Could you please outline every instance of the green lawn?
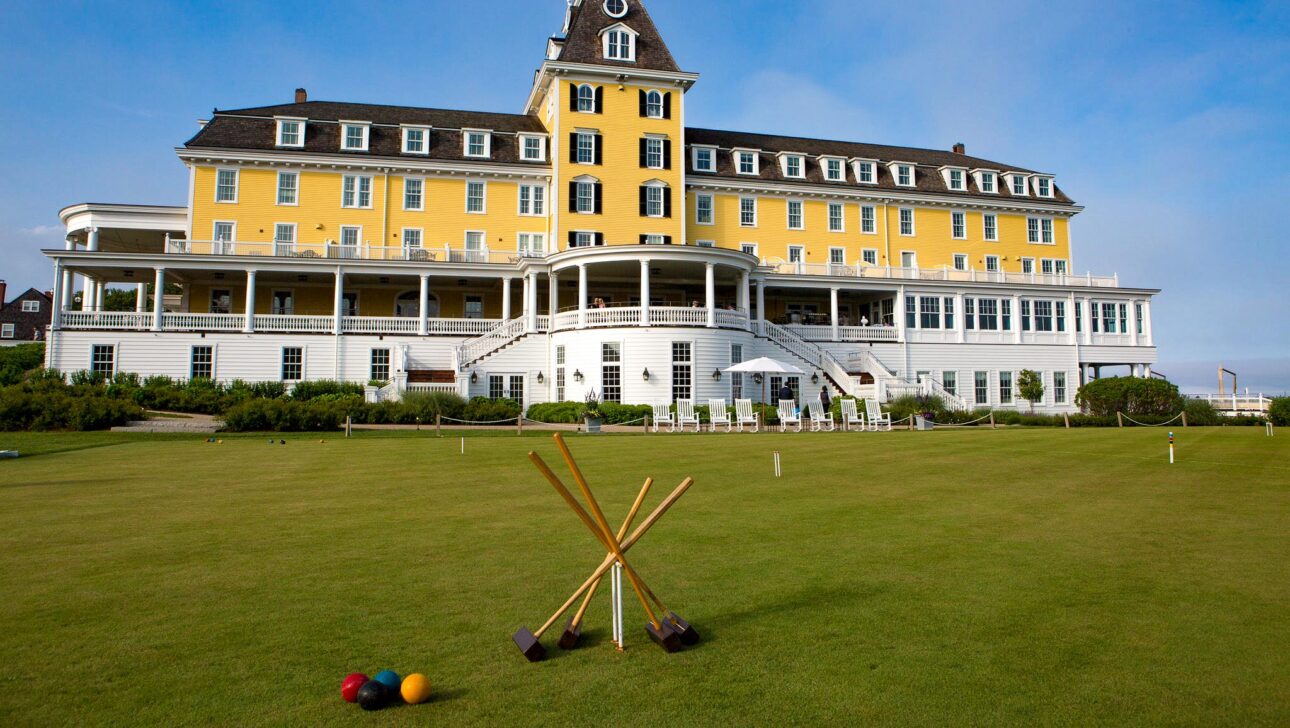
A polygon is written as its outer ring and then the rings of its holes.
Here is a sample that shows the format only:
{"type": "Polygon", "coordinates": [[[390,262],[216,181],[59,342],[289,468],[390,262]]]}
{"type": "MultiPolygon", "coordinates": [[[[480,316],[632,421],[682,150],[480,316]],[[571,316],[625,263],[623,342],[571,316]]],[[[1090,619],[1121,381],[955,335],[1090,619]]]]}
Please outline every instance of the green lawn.
{"type": "Polygon", "coordinates": [[[1163,430],[980,430],[930,433],[577,437],[569,441],[616,524],[647,474],[658,480],[646,512],[687,474],[697,484],[631,554],[638,570],[706,639],[693,649],[667,656],[646,639],[639,604],[627,601],[628,652],[610,648],[607,589],[590,612],[585,649],[563,654],[548,634],[549,660],[525,663],[509,637],[521,624],[536,628],[599,561],[603,553],[523,455],[530,447],[558,460],[548,435],[474,437],[466,442],[419,433],[364,433],[352,440],[288,435],[286,447],[250,435],[208,445],[195,436],[0,435],[0,448],[24,451],[21,460],[0,462],[0,725],[491,725],[1090,724],[1286,725],[1290,710],[1290,432],[1268,439],[1260,428],[1179,430],[1179,464],[1168,466],[1163,430]],[[339,700],[339,682],[347,672],[426,672],[437,689],[434,703],[368,715],[339,700]],[[772,478],[770,450],[783,451],[784,478],[772,478]]]}

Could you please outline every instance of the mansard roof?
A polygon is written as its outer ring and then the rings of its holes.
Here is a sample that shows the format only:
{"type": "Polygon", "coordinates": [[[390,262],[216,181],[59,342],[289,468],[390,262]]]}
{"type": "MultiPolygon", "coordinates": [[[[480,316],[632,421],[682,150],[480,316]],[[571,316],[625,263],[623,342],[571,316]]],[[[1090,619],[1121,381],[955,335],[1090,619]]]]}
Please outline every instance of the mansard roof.
{"type": "MultiPolygon", "coordinates": [[[[692,155],[687,161],[688,182],[708,177],[726,177],[738,179],[758,179],[789,184],[856,186],[909,192],[911,188],[897,186],[886,164],[898,161],[917,165],[914,191],[942,194],[1006,198],[1013,197],[1009,186],[1000,181],[996,185],[997,193],[981,193],[972,174],[967,176],[967,190],[950,191],[938,169],[943,166],[992,170],[1003,174],[1014,172],[1030,175],[1051,176],[1044,173],[950,151],[718,130],[687,128],[686,144],[719,148],[715,174],[694,171],[692,155]],[[848,163],[845,182],[826,181],[819,160],[819,156],[827,156],[877,161],[877,184],[860,184],[848,163]],[[731,149],[760,150],[759,175],[755,178],[737,174],[731,149]],[[784,177],[775,156],[782,152],[805,154],[806,179],[784,177]]],[[[1022,199],[1034,202],[1075,203],[1054,184],[1054,197],[1038,198],[1032,194],[1022,199]]]]}
{"type": "Polygon", "coordinates": [[[628,8],[624,17],[614,18],[603,12],[603,0],[584,0],[578,5],[570,8],[569,27],[563,42],[563,46],[557,61],[670,72],[681,71],[663,40],[642,0],[627,0],[628,8]],[[602,30],[618,24],[624,24],[637,34],[636,62],[606,60],[603,56],[601,36],[602,30]]]}

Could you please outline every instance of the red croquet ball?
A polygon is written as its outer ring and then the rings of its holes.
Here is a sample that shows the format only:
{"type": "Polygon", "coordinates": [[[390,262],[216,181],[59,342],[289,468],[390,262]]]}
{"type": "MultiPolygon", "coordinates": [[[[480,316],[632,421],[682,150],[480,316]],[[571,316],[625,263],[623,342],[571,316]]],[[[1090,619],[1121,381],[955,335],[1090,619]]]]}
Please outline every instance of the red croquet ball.
{"type": "Polygon", "coordinates": [[[369,681],[368,677],[361,673],[352,673],[343,680],[341,688],[341,693],[342,697],[346,702],[353,703],[357,701],[358,692],[362,685],[369,681]]]}

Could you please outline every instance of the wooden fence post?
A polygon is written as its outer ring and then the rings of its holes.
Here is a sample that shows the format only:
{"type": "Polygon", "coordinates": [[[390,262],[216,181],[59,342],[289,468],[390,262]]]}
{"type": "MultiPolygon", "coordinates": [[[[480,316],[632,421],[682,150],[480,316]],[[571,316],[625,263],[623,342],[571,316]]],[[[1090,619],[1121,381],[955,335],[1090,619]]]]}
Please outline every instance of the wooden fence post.
{"type": "Polygon", "coordinates": [[[1117,415],[1118,427],[1123,428],[1124,426],[1124,420],[1122,412],[1117,411],[1117,415]]]}
{"type": "Polygon", "coordinates": [[[1181,415],[1182,424],[1184,428],[1188,427],[1187,413],[1184,410],[1181,415]]]}
{"type": "Polygon", "coordinates": [[[520,414],[517,418],[517,436],[523,436],[523,414],[520,414]]]}
{"type": "Polygon", "coordinates": [[[1070,430],[1071,424],[1070,420],[1069,413],[1063,413],[1065,428],[1070,430]]]}
{"type": "Polygon", "coordinates": [[[352,417],[347,415],[345,423],[345,436],[348,440],[352,435],[352,417]]]}
{"type": "Polygon", "coordinates": [[[651,414],[647,413],[643,419],[643,432],[648,435],[650,432],[651,414]]]}
{"type": "Polygon", "coordinates": [[[437,413],[435,416],[436,434],[437,437],[441,437],[441,414],[437,413]]]}
{"type": "Polygon", "coordinates": [[[911,414],[909,417],[908,431],[915,431],[915,417],[911,414]]]}
{"type": "Polygon", "coordinates": [[[989,415],[989,419],[990,425],[992,429],[997,429],[994,412],[992,410],[989,415]]]}

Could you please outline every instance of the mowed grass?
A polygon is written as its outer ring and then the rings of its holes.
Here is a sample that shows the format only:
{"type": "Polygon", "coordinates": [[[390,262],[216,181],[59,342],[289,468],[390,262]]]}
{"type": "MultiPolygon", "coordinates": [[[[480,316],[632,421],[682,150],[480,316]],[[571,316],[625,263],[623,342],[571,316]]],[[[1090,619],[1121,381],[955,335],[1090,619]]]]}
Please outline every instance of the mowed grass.
{"type": "Polygon", "coordinates": [[[463,457],[458,438],[368,433],[351,440],[288,435],[285,447],[249,435],[207,445],[200,438],[110,435],[3,435],[0,447],[23,450],[24,458],[0,463],[0,725],[631,725],[1097,724],[1286,725],[1290,708],[1290,432],[1273,438],[1251,429],[1179,429],[1179,464],[1168,466],[1164,430],[984,430],[925,433],[573,437],[570,443],[615,525],[647,475],[657,479],[646,512],[687,475],[697,484],[631,553],[632,562],[659,595],[703,632],[701,645],[669,656],[647,641],[641,608],[627,592],[627,653],[610,647],[608,593],[602,590],[589,614],[583,649],[563,654],[547,634],[548,661],[525,663],[509,637],[521,624],[536,628],[598,564],[603,552],[524,456],[530,448],[559,461],[549,435],[468,437],[463,457]],[[427,673],[437,692],[433,703],[367,715],[338,698],[339,681],[348,671],[427,673]],[[772,477],[771,450],[783,452],[784,478],[772,477]]]}

